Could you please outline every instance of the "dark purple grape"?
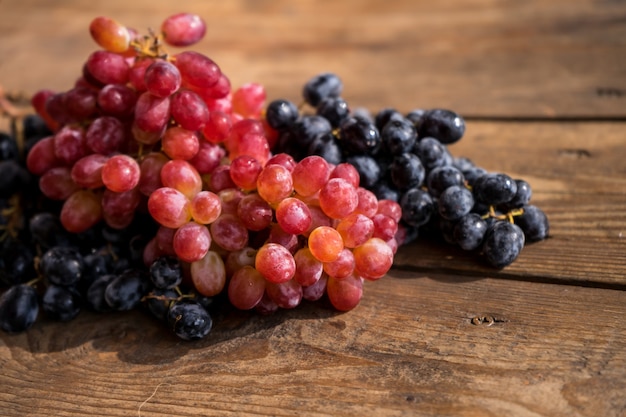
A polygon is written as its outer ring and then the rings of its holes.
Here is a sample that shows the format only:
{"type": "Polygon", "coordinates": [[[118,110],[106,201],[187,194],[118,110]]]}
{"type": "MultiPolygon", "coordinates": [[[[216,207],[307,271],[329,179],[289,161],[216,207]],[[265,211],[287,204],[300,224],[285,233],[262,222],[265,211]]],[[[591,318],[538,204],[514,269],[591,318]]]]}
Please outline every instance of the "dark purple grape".
{"type": "Polygon", "coordinates": [[[382,143],[380,138],[379,131],[371,121],[358,117],[349,117],[341,124],[339,134],[341,148],[346,155],[354,155],[367,154],[374,155],[379,149],[382,143]]]}
{"type": "Polygon", "coordinates": [[[385,108],[376,113],[374,119],[374,123],[377,129],[381,132],[387,124],[389,122],[392,120],[403,120],[404,118],[402,114],[393,108],[385,108]]]}
{"type": "Polygon", "coordinates": [[[11,160],[17,160],[19,155],[19,151],[15,139],[10,135],[4,132],[0,132],[0,161],[11,160]]]}
{"type": "Polygon", "coordinates": [[[452,165],[438,166],[428,173],[426,180],[426,184],[429,192],[436,198],[448,188],[455,185],[461,186],[464,185],[464,178],[462,173],[452,165]]]}
{"type": "Polygon", "coordinates": [[[184,340],[197,340],[206,336],[210,331],[212,327],[212,318],[205,308],[197,302],[190,300],[182,300],[172,304],[168,313],[168,322],[175,334],[180,338],[184,340]]]}
{"type": "Polygon", "coordinates": [[[19,284],[11,287],[0,296],[0,328],[6,332],[13,333],[21,332],[27,330],[33,325],[37,318],[39,310],[38,298],[36,290],[31,286],[24,284],[19,284]]]}
{"type": "Polygon", "coordinates": [[[178,258],[171,256],[163,256],[156,259],[150,266],[150,278],[154,286],[161,289],[171,289],[179,285],[182,280],[182,267],[178,258]]]}
{"type": "Polygon", "coordinates": [[[108,284],[105,291],[105,299],[107,303],[113,310],[122,311],[131,310],[139,305],[143,296],[150,290],[149,279],[144,271],[136,269],[128,269],[119,275],[108,284]]]}
{"type": "Polygon", "coordinates": [[[489,173],[478,178],[473,185],[473,192],[477,201],[488,205],[496,206],[507,203],[513,199],[517,192],[517,183],[509,176],[502,173],[489,173]]]}
{"type": "Polygon", "coordinates": [[[31,175],[24,166],[15,160],[11,159],[0,161],[0,198],[8,198],[27,187],[31,179],[31,175]]]}
{"type": "Polygon", "coordinates": [[[360,186],[368,189],[378,182],[381,177],[381,172],[379,164],[373,157],[366,155],[355,155],[347,158],[346,161],[355,167],[360,177],[360,186]]]}
{"type": "Polygon", "coordinates": [[[68,233],[63,227],[58,216],[50,212],[41,212],[35,214],[30,218],[29,225],[29,230],[35,244],[45,251],[55,246],[68,246],[71,239],[68,233]]]}
{"type": "Polygon", "coordinates": [[[427,224],[435,213],[435,204],[429,193],[419,188],[414,188],[405,192],[401,198],[399,203],[402,209],[402,220],[407,224],[411,226],[418,227],[427,224]]]}
{"type": "Polygon", "coordinates": [[[423,184],[425,177],[425,169],[420,160],[416,155],[407,152],[397,156],[395,156],[389,168],[389,171],[392,182],[395,187],[400,190],[406,190],[418,187],[423,184]]]}
{"type": "Polygon", "coordinates": [[[113,280],[117,278],[117,275],[109,274],[97,277],[88,288],[86,295],[86,300],[89,306],[96,312],[107,312],[112,310],[105,298],[105,293],[108,286],[113,280]]]}
{"type": "Polygon", "coordinates": [[[519,216],[514,217],[515,224],[519,226],[522,230],[524,232],[525,238],[528,242],[536,242],[545,239],[549,234],[549,222],[547,216],[539,207],[532,205],[523,205],[523,214],[519,216]]]}
{"type": "Polygon", "coordinates": [[[80,295],[76,289],[72,287],[65,287],[52,284],[47,287],[42,299],[42,308],[49,318],[60,321],[70,321],[78,315],[81,309],[81,299],[80,295]]]}
{"type": "Polygon", "coordinates": [[[382,200],[385,199],[397,202],[400,200],[401,195],[400,191],[395,188],[386,180],[382,179],[375,184],[371,187],[371,191],[375,194],[378,200],[382,200]]]}
{"type": "Polygon", "coordinates": [[[432,109],[425,112],[422,116],[420,124],[418,128],[418,135],[420,138],[427,137],[434,137],[444,144],[451,144],[456,142],[461,139],[465,131],[465,123],[462,117],[456,113],[452,111],[444,109],[432,109]]]}
{"type": "Polygon", "coordinates": [[[293,139],[297,144],[297,145],[305,148],[309,146],[317,137],[332,133],[332,127],[328,120],[323,117],[315,115],[304,115],[291,126],[291,130],[293,133],[293,139]]]}
{"type": "Polygon", "coordinates": [[[487,228],[487,222],[475,213],[469,213],[457,221],[454,227],[453,234],[454,241],[463,249],[469,251],[478,249],[482,244],[487,228]]]}
{"type": "Polygon", "coordinates": [[[155,288],[144,298],[148,309],[153,316],[162,321],[166,321],[167,319],[170,306],[180,295],[172,289],[155,288]]]}
{"type": "Polygon", "coordinates": [[[520,208],[525,205],[528,204],[532,196],[532,190],[530,184],[524,180],[520,179],[515,180],[517,191],[513,198],[502,206],[501,209],[504,211],[508,211],[514,209],[520,208]]]}
{"type": "Polygon", "coordinates": [[[497,221],[486,233],[482,247],[482,251],[488,263],[495,268],[501,269],[509,265],[517,259],[525,243],[525,238],[522,229],[516,225],[507,221],[497,221]]]}
{"type": "Polygon", "coordinates": [[[386,151],[392,155],[400,155],[412,151],[415,145],[417,137],[417,134],[415,129],[411,122],[406,119],[396,117],[387,122],[380,132],[381,139],[386,151]]]}
{"type": "Polygon", "coordinates": [[[346,101],[340,97],[327,97],[319,103],[316,110],[316,115],[326,118],[333,128],[337,128],[350,114],[350,110],[346,101]]]}
{"type": "Polygon", "coordinates": [[[332,73],[322,73],[312,78],[304,85],[302,93],[305,101],[310,105],[316,108],[321,101],[328,97],[338,97],[342,94],[343,84],[338,76],[332,73]]]}
{"type": "Polygon", "coordinates": [[[267,107],[265,116],[268,123],[274,130],[282,131],[290,128],[299,116],[299,111],[295,104],[287,100],[280,99],[272,101],[267,107]]]}
{"type": "Polygon", "coordinates": [[[328,163],[337,165],[343,161],[341,150],[332,132],[324,135],[319,136],[312,141],[307,150],[307,155],[318,155],[325,159],[328,163]]]}
{"type": "Polygon", "coordinates": [[[42,257],[39,264],[40,272],[50,283],[65,286],[69,286],[77,284],[82,277],[84,265],[83,258],[78,249],[74,247],[69,247],[55,246],[46,251],[42,257]]]}
{"type": "Polygon", "coordinates": [[[446,220],[454,221],[459,219],[467,214],[471,211],[474,204],[474,199],[471,192],[463,186],[455,185],[447,188],[438,198],[438,213],[446,220]]]}
{"type": "Polygon", "coordinates": [[[425,137],[416,142],[413,148],[413,153],[417,155],[420,159],[425,168],[429,171],[440,166],[450,165],[453,160],[446,146],[436,139],[431,137],[425,137]]]}

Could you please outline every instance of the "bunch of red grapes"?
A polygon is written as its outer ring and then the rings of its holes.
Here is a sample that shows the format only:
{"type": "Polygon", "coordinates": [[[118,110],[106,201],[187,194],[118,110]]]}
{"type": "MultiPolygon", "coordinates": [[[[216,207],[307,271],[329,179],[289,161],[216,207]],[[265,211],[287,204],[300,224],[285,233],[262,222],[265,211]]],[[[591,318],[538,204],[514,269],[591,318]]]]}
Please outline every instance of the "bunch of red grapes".
{"type": "Polygon", "coordinates": [[[198,15],[182,13],[166,18],[159,33],[143,36],[109,18],[97,17],[90,25],[90,33],[101,49],[90,54],[74,87],[65,92],[39,91],[32,99],[33,106],[55,134],[39,141],[28,154],[27,168],[39,177],[40,191],[50,199],[64,201],[59,217],[66,231],[82,233],[102,221],[115,230],[129,226],[137,215],[150,215],[158,224],[157,232],[144,248],[143,259],[147,268],[161,257],[176,257],[183,265],[183,281],[208,298],[226,290],[230,301],[236,308],[267,311],[296,307],[302,299],[318,300],[325,294],[337,310],[350,310],[360,302],[364,280],[378,280],[390,269],[398,242],[399,203],[379,199],[371,192],[359,186],[359,173],[349,164],[332,165],[319,156],[310,156],[297,162],[290,155],[270,153],[278,134],[264,121],[265,89],[254,82],[232,90],[229,79],[215,62],[201,53],[190,51],[171,53],[165,47],[186,47],[201,40],[207,26],[198,15]]]}

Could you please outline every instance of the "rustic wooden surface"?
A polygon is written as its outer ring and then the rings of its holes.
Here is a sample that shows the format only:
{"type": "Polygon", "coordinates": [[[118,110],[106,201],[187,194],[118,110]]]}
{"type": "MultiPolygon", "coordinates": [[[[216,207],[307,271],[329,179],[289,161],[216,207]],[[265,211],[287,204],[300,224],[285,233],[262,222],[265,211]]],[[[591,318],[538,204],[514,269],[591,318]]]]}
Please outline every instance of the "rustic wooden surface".
{"type": "Polygon", "coordinates": [[[210,338],[193,344],[179,341],[143,312],[102,315],[84,313],[68,324],[40,321],[26,334],[0,336],[0,416],[223,416],[227,415],[316,416],[501,416],[626,417],[626,3],[613,0],[449,1],[201,1],[173,2],[112,0],[108,2],[0,0],[0,84],[10,90],[31,93],[40,88],[68,89],[94,45],[85,29],[93,16],[108,15],[139,29],[158,26],[163,17],[180,10],[201,13],[209,22],[208,38],[195,48],[211,55],[236,85],[252,80],[266,84],[270,96],[299,100],[299,88],[308,77],[322,71],[336,71],[344,80],[349,103],[375,110],[390,106],[406,111],[415,107],[448,107],[468,118],[467,137],[450,148],[454,155],[469,157],[484,167],[527,179],[534,188],[533,202],[544,209],[552,222],[550,239],[527,246],[515,264],[496,272],[467,254],[445,245],[419,241],[400,250],[390,276],[366,285],[364,299],[355,310],[340,315],[323,303],[309,304],[268,317],[228,310],[220,314],[210,338]]]}

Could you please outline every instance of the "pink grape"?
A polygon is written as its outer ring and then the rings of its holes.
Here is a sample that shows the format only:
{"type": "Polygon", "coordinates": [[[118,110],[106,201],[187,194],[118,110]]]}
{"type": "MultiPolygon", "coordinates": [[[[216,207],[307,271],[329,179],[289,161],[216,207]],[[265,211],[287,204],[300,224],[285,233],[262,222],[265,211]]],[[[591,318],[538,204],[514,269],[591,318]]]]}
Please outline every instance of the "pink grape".
{"type": "Polygon", "coordinates": [[[342,219],[336,226],[336,229],[342,237],[345,246],[349,248],[354,248],[363,244],[373,236],[374,232],[374,222],[368,217],[360,213],[354,213],[342,219]]]}
{"type": "Polygon", "coordinates": [[[218,65],[209,58],[201,53],[190,51],[185,51],[174,55],[174,62],[181,74],[183,82],[195,87],[204,88],[210,87],[216,83],[221,75],[221,71],[218,65]]]}
{"type": "Polygon", "coordinates": [[[222,213],[210,226],[210,231],[214,242],[225,250],[230,251],[240,250],[247,246],[249,237],[247,230],[240,220],[234,214],[222,213]]]}
{"type": "Polygon", "coordinates": [[[176,189],[185,195],[189,199],[193,198],[196,194],[202,190],[202,179],[197,171],[189,162],[182,160],[171,160],[166,162],[161,169],[161,180],[164,186],[176,189]]]}
{"type": "Polygon", "coordinates": [[[349,182],[355,188],[359,187],[360,181],[360,175],[354,166],[348,163],[340,163],[331,171],[330,178],[342,178],[349,182]]]}
{"type": "Polygon", "coordinates": [[[189,161],[190,164],[194,166],[200,175],[213,173],[217,167],[221,164],[222,159],[226,156],[226,152],[223,147],[200,139],[198,151],[189,161]]]}
{"type": "Polygon", "coordinates": [[[157,189],[163,186],[160,175],[163,165],[170,160],[163,154],[159,152],[151,152],[143,157],[140,163],[140,177],[138,185],[138,189],[143,195],[148,196],[157,189]]]}
{"type": "Polygon", "coordinates": [[[375,237],[370,239],[363,244],[353,249],[355,264],[355,271],[363,278],[371,280],[376,280],[382,277],[388,272],[392,265],[393,261],[393,252],[391,248],[386,242],[381,239],[375,237]]]}
{"type": "Polygon", "coordinates": [[[95,153],[86,156],[77,161],[71,169],[71,176],[73,181],[79,186],[83,188],[95,189],[104,186],[101,173],[103,167],[109,158],[103,155],[95,153]]]}
{"type": "Polygon", "coordinates": [[[121,24],[111,18],[100,16],[93,19],[89,26],[89,30],[92,37],[96,42],[100,46],[111,52],[125,52],[129,47],[130,41],[131,39],[128,30],[121,24]]]}
{"type": "Polygon", "coordinates": [[[156,244],[160,252],[166,255],[174,256],[176,255],[173,246],[173,239],[174,235],[178,229],[163,226],[159,226],[155,236],[156,244]]]}
{"type": "Polygon", "coordinates": [[[268,282],[266,285],[266,292],[270,299],[275,302],[278,307],[286,309],[291,309],[297,307],[301,302],[303,294],[302,286],[294,280],[289,280],[289,281],[278,283],[268,282]]]}
{"type": "Polygon", "coordinates": [[[321,157],[316,155],[312,155],[306,157],[296,164],[292,173],[294,189],[299,194],[306,197],[314,194],[320,190],[328,182],[330,175],[330,169],[329,164],[321,157]]]}
{"type": "Polygon", "coordinates": [[[209,191],[201,191],[195,195],[191,201],[190,209],[192,218],[198,223],[203,224],[209,224],[215,221],[220,216],[222,207],[220,197],[216,194],[209,191]]]}
{"type": "Polygon", "coordinates": [[[156,222],[168,228],[176,229],[188,222],[191,218],[190,209],[190,202],[186,196],[177,190],[167,187],[163,187],[156,190],[150,194],[148,201],[148,208],[149,212],[156,222]]]}
{"type": "Polygon", "coordinates": [[[175,92],[171,98],[171,115],[175,122],[179,124],[182,128],[193,131],[201,130],[205,125],[209,119],[209,112],[207,106],[197,94],[190,90],[184,89],[175,92]]]}
{"type": "Polygon", "coordinates": [[[139,127],[135,121],[133,121],[131,127],[131,133],[136,142],[140,144],[149,145],[153,145],[157,144],[160,140],[165,130],[165,126],[160,130],[152,132],[143,130],[139,127]]]}
{"type": "Polygon", "coordinates": [[[206,30],[206,25],[203,19],[199,16],[195,14],[185,13],[180,13],[168,17],[163,22],[161,26],[161,31],[163,34],[165,42],[170,45],[179,47],[188,46],[198,42],[204,37],[206,30]]]}
{"type": "Polygon", "coordinates": [[[155,60],[152,58],[143,57],[136,60],[130,68],[129,71],[129,80],[130,84],[137,92],[142,93],[146,91],[147,87],[145,83],[145,74],[147,69],[155,60]]]}
{"type": "Polygon", "coordinates": [[[286,153],[280,153],[272,156],[266,163],[266,165],[270,165],[275,164],[284,166],[292,174],[296,166],[296,162],[292,156],[286,153]]]}
{"type": "Polygon", "coordinates": [[[131,88],[122,84],[110,84],[105,86],[98,92],[97,99],[97,104],[100,110],[103,114],[125,119],[126,119],[132,116],[138,97],[137,93],[131,88]]]}
{"type": "Polygon", "coordinates": [[[309,207],[303,202],[296,198],[290,197],[281,201],[276,208],[276,219],[281,228],[288,233],[297,235],[305,233],[310,227],[312,223],[312,216],[309,207]]]}
{"type": "Polygon", "coordinates": [[[270,226],[273,218],[272,207],[256,193],[252,193],[242,197],[239,201],[236,212],[241,221],[247,229],[254,231],[260,231],[265,229],[270,226]]]}
{"type": "Polygon", "coordinates": [[[107,160],[102,168],[102,181],[107,188],[115,192],[121,192],[128,191],[137,186],[140,176],[140,166],[134,158],[124,154],[119,154],[111,157],[107,160]]]}
{"type": "Polygon", "coordinates": [[[197,153],[200,146],[198,137],[195,132],[183,128],[178,126],[172,126],[166,130],[161,140],[162,151],[172,159],[188,160],[194,157],[197,153]]]}
{"type": "Polygon", "coordinates": [[[107,51],[94,51],[88,58],[86,62],[86,68],[89,74],[99,82],[103,84],[127,84],[129,77],[129,66],[124,57],[115,53],[107,51]]]}
{"type": "Polygon", "coordinates": [[[71,233],[81,233],[92,227],[102,219],[102,210],[100,197],[89,190],[77,190],[65,200],[61,209],[60,220],[64,228],[71,233]]]}
{"type": "Polygon", "coordinates": [[[360,213],[370,218],[374,216],[378,211],[378,207],[379,203],[377,197],[373,192],[366,189],[362,187],[358,187],[357,190],[358,200],[358,204],[355,213],[360,213]]]}
{"type": "Polygon", "coordinates": [[[241,155],[231,161],[230,172],[231,178],[236,185],[241,189],[249,191],[256,188],[257,179],[262,169],[261,163],[253,157],[248,155],[241,155]]]}
{"type": "Polygon", "coordinates": [[[391,200],[383,199],[384,200],[379,200],[378,205],[377,213],[384,214],[392,218],[396,222],[400,222],[402,215],[402,209],[399,203],[391,200]]]}
{"type": "Polygon", "coordinates": [[[393,238],[397,232],[398,228],[397,222],[392,218],[386,214],[378,213],[371,218],[374,224],[374,231],[373,236],[381,239],[387,241],[393,238]]]}
{"type": "Polygon", "coordinates": [[[326,274],[322,274],[319,280],[312,284],[308,286],[302,286],[303,294],[303,299],[314,302],[322,298],[325,293],[326,293],[326,289],[328,277],[326,274]]]}
{"type": "Polygon", "coordinates": [[[265,291],[266,281],[260,273],[254,268],[250,266],[244,266],[235,272],[230,279],[228,289],[228,297],[233,306],[241,310],[248,310],[254,308],[262,299],[265,291]]]}
{"type": "Polygon", "coordinates": [[[350,275],[354,272],[355,266],[355,261],[353,253],[350,249],[344,248],[341,252],[339,256],[336,260],[331,262],[327,262],[323,264],[323,269],[326,274],[331,277],[335,279],[339,279],[344,278],[350,275]]]}
{"type": "Polygon", "coordinates": [[[125,192],[117,193],[105,188],[102,198],[102,203],[103,217],[106,223],[111,227],[115,229],[123,229],[129,226],[133,219],[135,211],[141,201],[141,194],[136,188],[125,192]]]}
{"type": "Polygon", "coordinates": [[[232,180],[230,173],[230,165],[221,165],[216,167],[211,174],[208,182],[208,186],[211,191],[218,193],[223,190],[231,189],[236,188],[236,184],[232,180]]]}
{"type": "Polygon", "coordinates": [[[286,168],[281,165],[274,164],[265,166],[257,178],[257,191],[262,198],[272,205],[278,203],[292,194],[293,190],[293,185],[291,173],[286,168]]]}
{"type": "Polygon", "coordinates": [[[256,312],[262,315],[268,315],[273,313],[277,311],[279,307],[269,296],[266,287],[266,291],[261,300],[255,307],[256,312]]]}
{"type": "Polygon", "coordinates": [[[246,83],[239,87],[233,94],[232,98],[233,106],[233,110],[245,117],[257,118],[262,110],[266,99],[266,91],[262,84],[255,83],[246,83]]]}
{"type": "Polygon", "coordinates": [[[257,250],[249,246],[242,249],[235,251],[228,252],[226,256],[225,264],[226,272],[227,276],[232,277],[233,274],[240,269],[245,266],[249,266],[254,267],[254,264],[257,250]]]}
{"type": "Polygon", "coordinates": [[[295,273],[296,265],[292,254],[284,246],[274,243],[267,243],[259,248],[256,255],[255,263],[255,267],[263,276],[267,281],[274,283],[281,283],[286,282],[292,279],[295,273]]]}
{"type": "Polygon", "coordinates": [[[192,282],[196,290],[202,295],[210,297],[220,294],[226,285],[226,275],[224,263],[221,256],[216,252],[211,250],[201,259],[190,264],[190,273],[192,282]]]}
{"type": "Polygon", "coordinates": [[[231,84],[229,78],[222,72],[219,78],[216,83],[211,86],[207,88],[194,88],[194,90],[201,96],[204,101],[211,100],[222,99],[228,97],[231,92],[231,84]]]}
{"type": "Polygon", "coordinates": [[[242,200],[245,195],[242,191],[234,187],[232,188],[225,189],[217,193],[222,203],[222,213],[233,214],[237,214],[240,201],[242,200]]]}
{"type": "Polygon", "coordinates": [[[87,155],[89,152],[86,142],[85,131],[80,127],[76,127],[67,125],[61,128],[54,136],[54,153],[58,160],[59,160],[66,165],[72,165],[81,158],[87,155]]]}
{"type": "Polygon", "coordinates": [[[211,241],[211,236],[207,227],[194,221],[190,221],[179,228],[174,235],[173,240],[173,248],[178,258],[185,262],[193,262],[198,261],[206,255],[210,247],[211,241]]]}
{"type": "Polygon", "coordinates": [[[182,80],[180,72],[176,66],[167,61],[158,59],[153,62],[146,70],[144,76],[144,81],[147,91],[153,95],[162,98],[167,97],[175,93],[181,86],[182,80]]]}
{"type": "Polygon", "coordinates": [[[134,121],[138,128],[147,132],[160,132],[165,128],[170,118],[170,100],[168,96],[164,98],[155,96],[148,92],[143,92],[138,99],[135,108],[135,119],[134,121]]]}
{"type": "Polygon", "coordinates": [[[231,117],[227,114],[221,111],[216,110],[209,113],[209,116],[202,130],[203,135],[207,141],[216,144],[223,142],[228,138],[231,132],[232,124],[231,117]]]}
{"type": "Polygon", "coordinates": [[[293,255],[296,266],[294,277],[295,280],[304,287],[315,284],[321,277],[323,273],[323,263],[316,259],[311,253],[310,248],[304,247],[306,248],[301,248],[293,255]]]}
{"type": "Polygon", "coordinates": [[[276,223],[275,223],[270,226],[269,236],[267,238],[266,243],[275,243],[280,245],[286,248],[292,254],[296,252],[300,247],[300,242],[297,235],[289,233],[285,231],[276,223]]]}
{"type": "Polygon", "coordinates": [[[55,94],[53,91],[47,89],[43,89],[37,91],[31,98],[31,104],[35,110],[38,115],[44,120],[46,124],[53,132],[57,131],[59,127],[58,123],[53,118],[46,110],[46,103],[49,98],[55,94]]]}
{"type": "Polygon", "coordinates": [[[341,252],[344,248],[344,244],[341,236],[338,231],[331,227],[325,226],[319,226],[310,233],[308,240],[309,249],[315,258],[322,262],[330,262],[334,261],[339,257],[341,252]]]}
{"type": "Polygon", "coordinates": [[[96,92],[92,89],[84,87],[75,87],[65,93],[65,109],[68,116],[74,120],[79,121],[92,117],[97,112],[96,101],[96,92]]]}
{"type": "Polygon", "coordinates": [[[87,130],[85,135],[86,145],[92,152],[106,155],[110,155],[121,150],[126,138],[126,133],[123,125],[117,118],[109,116],[102,116],[92,121],[87,130]]]}
{"type": "Polygon", "coordinates": [[[53,200],[57,200],[62,201],[68,199],[72,194],[80,189],[80,186],[75,183],[72,178],[70,169],[67,167],[54,167],[45,172],[39,179],[39,187],[42,193],[47,197],[53,200]]]}
{"type": "Polygon", "coordinates": [[[337,279],[330,277],[328,278],[326,288],[327,294],[332,305],[339,311],[347,311],[351,310],[357,306],[362,298],[363,290],[363,280],[357,275],[353,274],[345,278],[337,279]]]}
{"type": "Polygon", "coordinates": [[[358,195],[355,187],[346,180],[341,178],[332,178],[324,186],[320,192],[319,198],[320,206],[325,213],[330,217],[334,219],[341,219],[352,213],[358,207],[358,195]]]}
{"type": "Polygon", "coordinates": [[[54,136],[48,136],[35,143],[27,155],[26,164],[29,171],[36,176],[40,176],[52,168],[58,166],[62,165],[62,161],[56,157],[54,150],[54,136]]]}

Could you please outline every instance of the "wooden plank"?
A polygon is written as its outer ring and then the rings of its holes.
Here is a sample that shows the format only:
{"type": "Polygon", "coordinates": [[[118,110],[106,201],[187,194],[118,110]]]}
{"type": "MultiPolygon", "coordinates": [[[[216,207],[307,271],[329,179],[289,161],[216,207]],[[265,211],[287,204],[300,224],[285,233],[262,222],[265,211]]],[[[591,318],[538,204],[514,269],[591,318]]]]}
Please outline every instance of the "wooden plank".
{"type": "MultiPolygon", "coordinates": [[[[453,155],[469,157],[478,165],[492,171],[504,172],[515,178],[525,178],[534,189],[531,202],[544,210],[549,217],[551,230],[549,239],[526,246],[517,261],[502,271],[498,276],[524,280],[571,281],[586,285],[625,286],[626,282],[626,185],[624,123],[517,123],[469,122],[466,137],[449,148],[453,155]]],[[[469,275],[493,275],[493,270],[482,264],[479,257],[448,245],[425,240],[419,241],[400,250],[395,259],[396,266],[411,270],[422,271],[436,270],[469,275]]]]}
{"type": "Polygon", "coordinates": [[[376,110],[390,106],[405,110],[420,107],[447,107],[469,116],[492,117],[593,117],[624,118],[626,114],[626,53],[626,2],[602,0],[499,2],[485,0],[425,2],[406,1],[263,1],[253,2],[241,0],[225,2],[197,0],[185,2],[184,7],[177,3],[136,0],[130,8],[124,0],[90,3],[74,0],[59,3],[36,0],[5,0],[0,3],[0,57],[0,82],[10,88],[30,94],[43,87],[67,90],[79,75],[83,62],[95,46],[87,31],[89,22],[97,15],[108,15],[143,32],[149,27],[157,28],[165,17],[176,12],[187,11],[201,14],[208,22],[208,37],[195,48],[213,57],[236,86],[253,80],[267,86],[270,98],[284,97],[300,101],[300,88],[309,77],[322,71],[334,71],[344,79],[346,97],[352,105],[376,110]]]}
{"type": "Polygon", "coordinates": [[[396,274],[365,286],[365,297],[355,310],[341,315],[319,302],[265,317],[239,312],[222,312],[210,337],[196,344],[178,341],[150,318],[139,312],[97,316],[86,312],[70,323],[39,322],[28,334],[0,335],[0,407],[4,416],[74,416],[85,415],[116,416],[229,416],[233,415],[314,416],[376,415],[381,416],[483,416],[620,417],[626,412],[626,334],[626,292],[621,291],[488,279],[468,279],[445,275],[396,274]]]}

